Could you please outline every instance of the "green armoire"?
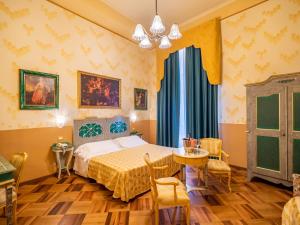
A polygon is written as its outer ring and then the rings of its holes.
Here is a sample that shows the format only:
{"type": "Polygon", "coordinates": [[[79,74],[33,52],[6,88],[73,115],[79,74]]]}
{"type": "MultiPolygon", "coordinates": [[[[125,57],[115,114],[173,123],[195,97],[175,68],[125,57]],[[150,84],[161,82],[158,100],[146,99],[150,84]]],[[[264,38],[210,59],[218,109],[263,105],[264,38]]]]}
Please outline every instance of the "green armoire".
{"type": "Polygon", "coordinates": [[[247,136],[248,147],[247,159],[248,181],[255,177],[259,177],[275,183],[281,183],[285,185],[292,185],[292,173],[300,173],[300,72],[294,74],[278,75],[272,76],[266,81],[258,83],[246,85],[247,95],[247,136]]]}

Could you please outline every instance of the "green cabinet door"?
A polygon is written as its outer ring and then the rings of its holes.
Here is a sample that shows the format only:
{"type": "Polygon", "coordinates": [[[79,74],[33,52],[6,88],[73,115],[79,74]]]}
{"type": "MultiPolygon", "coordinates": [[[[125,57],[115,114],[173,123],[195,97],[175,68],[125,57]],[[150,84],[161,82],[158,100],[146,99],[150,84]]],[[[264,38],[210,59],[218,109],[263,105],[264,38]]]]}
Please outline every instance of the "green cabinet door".
{"type": "Polygon", "coordinates": [[[278,130],[279,128],[279,94],[272,94],[274,95],[266,96],[261,96],[257,97],[257,128],[264,129],[274,129],[278,130]]]}
{"type": "Polygon", "coordinates": [[[278,171],[280,170],[280,159],[279,142],[279,138],[277,137],[257,136],[257,167],[259,167],[271,170],[278,171]]]}

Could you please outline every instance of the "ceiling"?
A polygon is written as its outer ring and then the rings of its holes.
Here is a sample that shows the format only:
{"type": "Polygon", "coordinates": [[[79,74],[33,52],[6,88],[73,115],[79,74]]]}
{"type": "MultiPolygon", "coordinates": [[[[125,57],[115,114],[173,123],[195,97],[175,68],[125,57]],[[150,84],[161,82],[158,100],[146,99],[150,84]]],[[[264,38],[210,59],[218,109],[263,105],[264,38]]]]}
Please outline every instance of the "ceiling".
{"type": "MultiPolygon", "coordinates": [[[[210,11],[228,4],[234,0],[158,0],[158,13],[161,17],[163,22],[168,29],[172,23],[176,23],[180,24],[189,20],[195,17],[210,11]]],[[[124,16],[130,19],[135,23],[140,23],[148,30],[152,22],[153,18],[155,14],[155,0],[98,0],[103,2],[124,16]]]]}

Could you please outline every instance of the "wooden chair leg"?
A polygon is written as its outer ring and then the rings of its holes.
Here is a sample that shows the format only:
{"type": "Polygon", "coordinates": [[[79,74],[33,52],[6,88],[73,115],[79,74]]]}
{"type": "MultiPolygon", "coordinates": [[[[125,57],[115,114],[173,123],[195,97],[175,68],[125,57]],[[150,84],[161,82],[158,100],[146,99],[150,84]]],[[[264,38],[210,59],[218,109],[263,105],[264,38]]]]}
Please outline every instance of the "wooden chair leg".
{"type": "Polygon", "coordinates": [[[201,174],[201,171],[199,167],[198,170],[198,186],[200,186],[201,175],[200,177],[201,174]]]}
{"type": "Polygon", "coordinates": [[[231,173],[228,173],[228,187],[230,193],[231,191],[231,173]]]}
{"type": "Polygon", "coordinates": [[[13,217],[13,224],[16,225],[17,223],[17,201],[14,201],[13,204],[13,213],[12,211],[13,217]]]}
{"type": "Polygon", "coordinates": [[[190,205],[189,203],[186,207],[186,224],[189,225],[190,225],[190,205]]]}
{"type": "Polygon", "coordinates": [[[176,220],[177,206],[175,206],[172,217],[172,224],[175,224],[176,220]]]}
{"type": "Polygon", "coordinates": [[[155,204],[154,210],[155,212],[155,225],[159,225],[159,209],[158,204],[155,204]]]}

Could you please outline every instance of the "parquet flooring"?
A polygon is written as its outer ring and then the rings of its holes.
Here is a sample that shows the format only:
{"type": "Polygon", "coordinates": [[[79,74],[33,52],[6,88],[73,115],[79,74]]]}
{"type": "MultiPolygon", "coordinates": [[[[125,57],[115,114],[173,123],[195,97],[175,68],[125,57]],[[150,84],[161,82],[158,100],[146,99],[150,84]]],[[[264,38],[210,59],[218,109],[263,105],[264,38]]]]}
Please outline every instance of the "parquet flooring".
{"type": "MultiPolygon", "coordinates": [[[[153,222],[153,217],[151,212],[152,204],[150,193],[148,192],[137,197],[128,203],[125,203],[117,199],[111,198],[111,192],[107,190],[101,185],[94,183],[92,180],[83,178],[73,174],[70,177],[66,176],[59,180],[55,177],[49,177],[38,183],[24,185],[19,188],[18,203],[18,225],[111,225],[151,225],[153,222]]],[[[191,224],[196,225],[231,225],[235,224],[248,225],[256,225],[281,224],[281,214],[284,204],[290,199],[292,194],[290,190],[259,181],[246,182],[246,171],[238,168],[232,168],[232,193],[228,193],[225,185],[220,184],[219,179],[209,175],[209,191],[199,192],[195,191],[190,193],[191,203],[191,224]]],[[[160,209],[160,225],[171,225],[172,208],[160,209]]],[[[175,224],[185,224],[185,219],[184,212],[181,208],[177,213],[175,224]]],[[[187,174],[189,183],[197,183],[196,172],[190,167],[187,174]]]]}

